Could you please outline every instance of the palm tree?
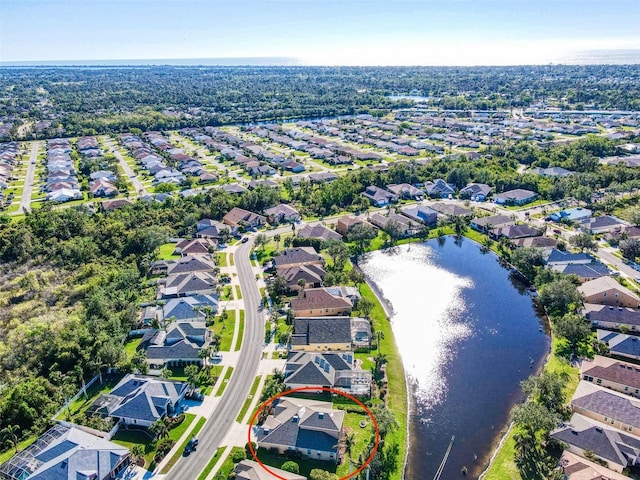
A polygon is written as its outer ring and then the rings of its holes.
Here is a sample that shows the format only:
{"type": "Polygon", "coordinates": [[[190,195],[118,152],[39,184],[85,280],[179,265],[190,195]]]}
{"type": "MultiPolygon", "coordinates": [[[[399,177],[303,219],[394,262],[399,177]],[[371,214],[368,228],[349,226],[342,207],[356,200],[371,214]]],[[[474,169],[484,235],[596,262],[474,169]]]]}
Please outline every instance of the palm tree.
{"type": "Polygon", "coordinates": [[[168,437],[169,431],[164,419],[160,418],[153,423],[149,428],[152,433],[157,437],[155,438],[162,439],[168,437]]]}
{"type": "Polygon", "coordinates": [[[160,378],[166,379],[170,378],[173,374],[172,370],[171,370],[165,366],[161,369],[160,374],[159,373],[160,378]]]}
{"type": "Polygon", "coordinates": [[[11,443],[15,450],[15,453],[18,453],[18,438],[17,433],[20,427],[16,425],[9,425],[0,431],[1,436],[4,441],[11,443]]]}
{"type": "Polygon", "coordinates": [[[131,451],[131,456],[132,462],[136,464],[144,457],[145,449],[144,445],[140,444],[136,444],[132,446],[131,451]]]}
{"type": "Polygon", "coordinates": [[[281,240],[281,236],[279,233],[274,235],[273,239],[276,243],[276,251],[279,250],[279,244],[281,240]]]}
{"type": "Polygon", "coordinates": [[[345,453],[350,457],[351,457],[352,450],[356,443],[355,433],[351,432],[346,434],[343,439],[343,445],[345,449],[345,453]]]}

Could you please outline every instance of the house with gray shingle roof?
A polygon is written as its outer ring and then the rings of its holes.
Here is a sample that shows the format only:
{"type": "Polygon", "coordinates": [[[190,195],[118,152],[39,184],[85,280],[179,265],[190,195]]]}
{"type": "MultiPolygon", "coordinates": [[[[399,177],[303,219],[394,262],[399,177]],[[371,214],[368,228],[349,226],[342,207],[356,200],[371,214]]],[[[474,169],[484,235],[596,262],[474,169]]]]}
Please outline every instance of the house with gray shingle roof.
{"type": "Polygon", "coordinates": [[[210,307],[214,315],[218,310],[218,299],[216,295],[198,295],[176,298],[167,299],[162,307],[162,320],[172,317],[176,321],[205,321],[206,316],[203,310],[206,307],[210,307]]]}
{"type": "Polygon", "coordinates": [[[582,312],[591,323],[593,327],[599,327],[607,329],[618,330],[623,326],[632,331],[640,331],[640,310],[627,307],[618,307],[605,305],[601,305],[589,303],[585,303],[582,312]]]}
{"type": "Polygon", "coordinates": [[[273,448],[283,453],[290,451],[295,451],[306,457],[321,460],[339,462],[338,446],[342,433],[345,412],[340,410],[334,410],[330,402],[307,400],[289,397],[282,397],[273,402],[273,412],[258,429],[256,440],[259,446],[267,449],[273,448]]]}
{"type": "Polygon", "coordinates": [[[273,473],[283,480],[307,480],[306,477],[279,469],[268,465],[269,472],[261,465],[254,461],[248,460],[243,460],[234,466],[235,480],[273,480],[273,473]]]}
{"type": "Polygon", "coordinates": [[[363,193],[363,196],[369,200],[373,205],[379,207],[383,207],[393,202],[397,202],[399,197],[395,194],[373,185],[367,187],[363,193]]]}
{"type": "Polygon", "coordinates": [[[369,395],[372,379],[371,372],[365,371],[357,367],[357,362],[352,352],[327,352],[323,353],[305,352],[290,352],[285,368],[285,383],[288,389],[303,387],[327,387],[337,389],[353,395],[369,395]]]}
{"type": "Polygon", "coordinates": [[[128,374],[107,394],[101,395],[88,410],[92,412],[117,419],[123,424],[149,427],[157,420],[165,416],[180,413],[180,404],[189,388],[188,383],[162,379],[156,377],[134,374],[128,374]]]}
{"type": "Polygon", "coordinates": [[[640,439],[632,435],[615,430],[606,425],[576,413],[571,418],[569,424],[561,427],[551,433],[550,437],[562,442],[568,446],[567,451],[585,457],[585,451],[591,451],[613,471],[620,472],[625,468],[640,464],[640,439]]]}
{"type": "Polygon", "coordinates": [[[207,328],[204,321],[172,322],[165,329],[153,329],[146,332],[138,348],[146,350],[146,361],[152,369],[158,369],[175,366],[181,367],[192,364],[202,365],[203,361],[199,356],[200,351],[209,345],[212,339],[212,331],[207,328]]]}
{"type": "Polygon", "coordinates": [[[597,334],[598,340],[606,343],[609,348],[611,354],[638,360],[640,360],[640,338],[636,336],[602,330],[598,329],[597,334]]]}
{"type": "Polygon", "coordinates": [[[460,198],[467,198],[473,201],[481,202],[485,200],[489,195],[492,189],[493,188],[486,184],[476,183],[470,183],[460,190],[460,198]]]}
{"type": "Polygon", "coordinates": [[[567,450],[562,453],[559,463],[559,467],[563,475],[563,480],[628,480],[629,477],[615,471],[595,462],[586,459],[585,457],[574,454],[567,450]]]}
{"type": "Polygon", "coordinates": [[[130,454],[127,448],[75,427],[69,427],[58,424],[47,431],[26,448],[13,456],[6,462],[0,466],[0,478],[8,480],[103,480],[116,478],[130,464],[130,454]]]}
{"type": "Polygon", "coordinates": [[[297,297],[291,300],[291,306],[294,316],[299,317],[325,316],[348,315],[352,312],[353,305],[350,299],[343,297],[339,294],[335,294],[323,288],[312,288],[301,291],[297,297]]]}
{"type": "Polygon", "coordinates": [[[294,329],[291,337],[290,346],[291,350],[302,351],[351,351],[353,340],[351,329],[351,317],[318,317],[316,318],[296,318],[293,325],[294,329]]]}
{"type": "Polygon", "coordinates": [[[273,261],[275,267],[277,268],[290,267],[300,265],[307,265],[311,264],[318,265],[324,265],[324,258],[316,252],[316,250],[312,247],[296,247],[292,248],[286,249],[274,256],[273,261]]]}
{"type": "Polygon", "coordinates": [[[640,434],[640,401],[631,397],[607,389],[582,380],[576,390],[571,401],[573,411],[596,421],[605,423],[611,427],[631,434],[635,436],[640,434]]]}
{"type": "Polygon", "coordinates": [[[301,218],[300,213],[294,208],[289,205],[285,204],[280,204],[273,207],[263,210],[266,216],[271,224],[277,224],[285,222],[295,222],[301,218]]]}
{"type": "Polygon", "coordinates": [[[160,294],[162,298],[169,298],[202,295],[211,295],[215,293],[217,283],[215,277],[207,272],[197,271],[193,272],[183,273],[170,275],[166,277],[164,286],[160,288],[160,294]]]}
{"type": "Polygon", "coordinates": [[[331,240],[341,240],[343,235],[321,224],[311,225],[307,224],[297,231],[297,236],[301,238],[315,238],[320,239],[324,241],[331,240]]]}

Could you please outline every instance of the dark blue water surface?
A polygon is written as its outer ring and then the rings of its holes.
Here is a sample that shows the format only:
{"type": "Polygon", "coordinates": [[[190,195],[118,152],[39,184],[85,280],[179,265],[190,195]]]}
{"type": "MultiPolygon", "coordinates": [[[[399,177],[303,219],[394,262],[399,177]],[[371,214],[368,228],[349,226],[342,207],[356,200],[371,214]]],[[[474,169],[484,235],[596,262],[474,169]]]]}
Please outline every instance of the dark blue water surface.
{"type": "Polygon", "coordinates": [[[455,440],[441,479],[477,478],[485,467],[496,444],[507,425],[512,406],[523,399],[519,383],[535,372],[544,360],[550,344],[542,319],[537,316],[532,299],[510,270],[503,267],[494,253],[482,253],[479,245],[467,239],[456,242],[450,237],[425,243],[401,246],[388,251],[373,252],[360,262],[364,273],[390,307],[394,333],[401,352],[412,395],[409,423],[410,443],[406,474],[408,480],[433,479],[453,435],[455,440]],[[465,476],[460,472],[465,465],[469,473],[465,476]]]}

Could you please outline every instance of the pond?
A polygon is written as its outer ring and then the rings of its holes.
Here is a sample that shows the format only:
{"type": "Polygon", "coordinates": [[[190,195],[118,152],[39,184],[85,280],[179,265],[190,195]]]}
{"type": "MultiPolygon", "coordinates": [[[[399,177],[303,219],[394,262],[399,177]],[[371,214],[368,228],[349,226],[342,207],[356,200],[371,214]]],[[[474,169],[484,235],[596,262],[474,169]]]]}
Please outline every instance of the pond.
{"type": "Polygon", "coordinates": [[[492,252],[483,252],[480,246],[471,240],[447,237],[419,244],[410,244],[368,254],[360,263],[364,274],[387,305],[412,394],[409,421],[410,444],[405,479],[421,480],[434,478],[454,435],[455,439],[442,473],[441,479],[477,478],[488,463],[492,451],[508,424],[510,410],[515,403],[524,400],[519,383],[540,368],[550,347],[549,337],[526,289],[492,252]],[[468,469],[463,477],[462,468],[468,469]]]}

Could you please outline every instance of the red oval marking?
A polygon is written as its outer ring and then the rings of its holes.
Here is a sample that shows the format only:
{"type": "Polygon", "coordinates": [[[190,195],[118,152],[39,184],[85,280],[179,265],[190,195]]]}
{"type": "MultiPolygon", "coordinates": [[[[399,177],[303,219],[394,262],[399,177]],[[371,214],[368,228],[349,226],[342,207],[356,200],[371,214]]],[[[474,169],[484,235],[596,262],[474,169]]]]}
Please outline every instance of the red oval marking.
{"type": "Polygon", "coordinates": [[[367,460],[355,471],[348,475],[338,480],[346,480],[353,477],[358,474],[371,463],[377,451],[380,441],[379,428],[375,417],[369,408],[365,406],[362,402],[355,397],[351,395],[329,387],[299,387],[299,388],[288,390],[266,400],[254,414],[250,421],[248,433],[248,445],[253,458],[263,469],[276,478],[283,480],[287,480],[286,478],[276,474],[260,461],[253,447],[251,436],[252,429],[260,413],[269,405],[279,398],[295,392],[308,391],[316,392],[320,390],[340,395],[347,398],[361,406],[370,417],[375,428],[375,443],[371,453],[367,460]]]}

